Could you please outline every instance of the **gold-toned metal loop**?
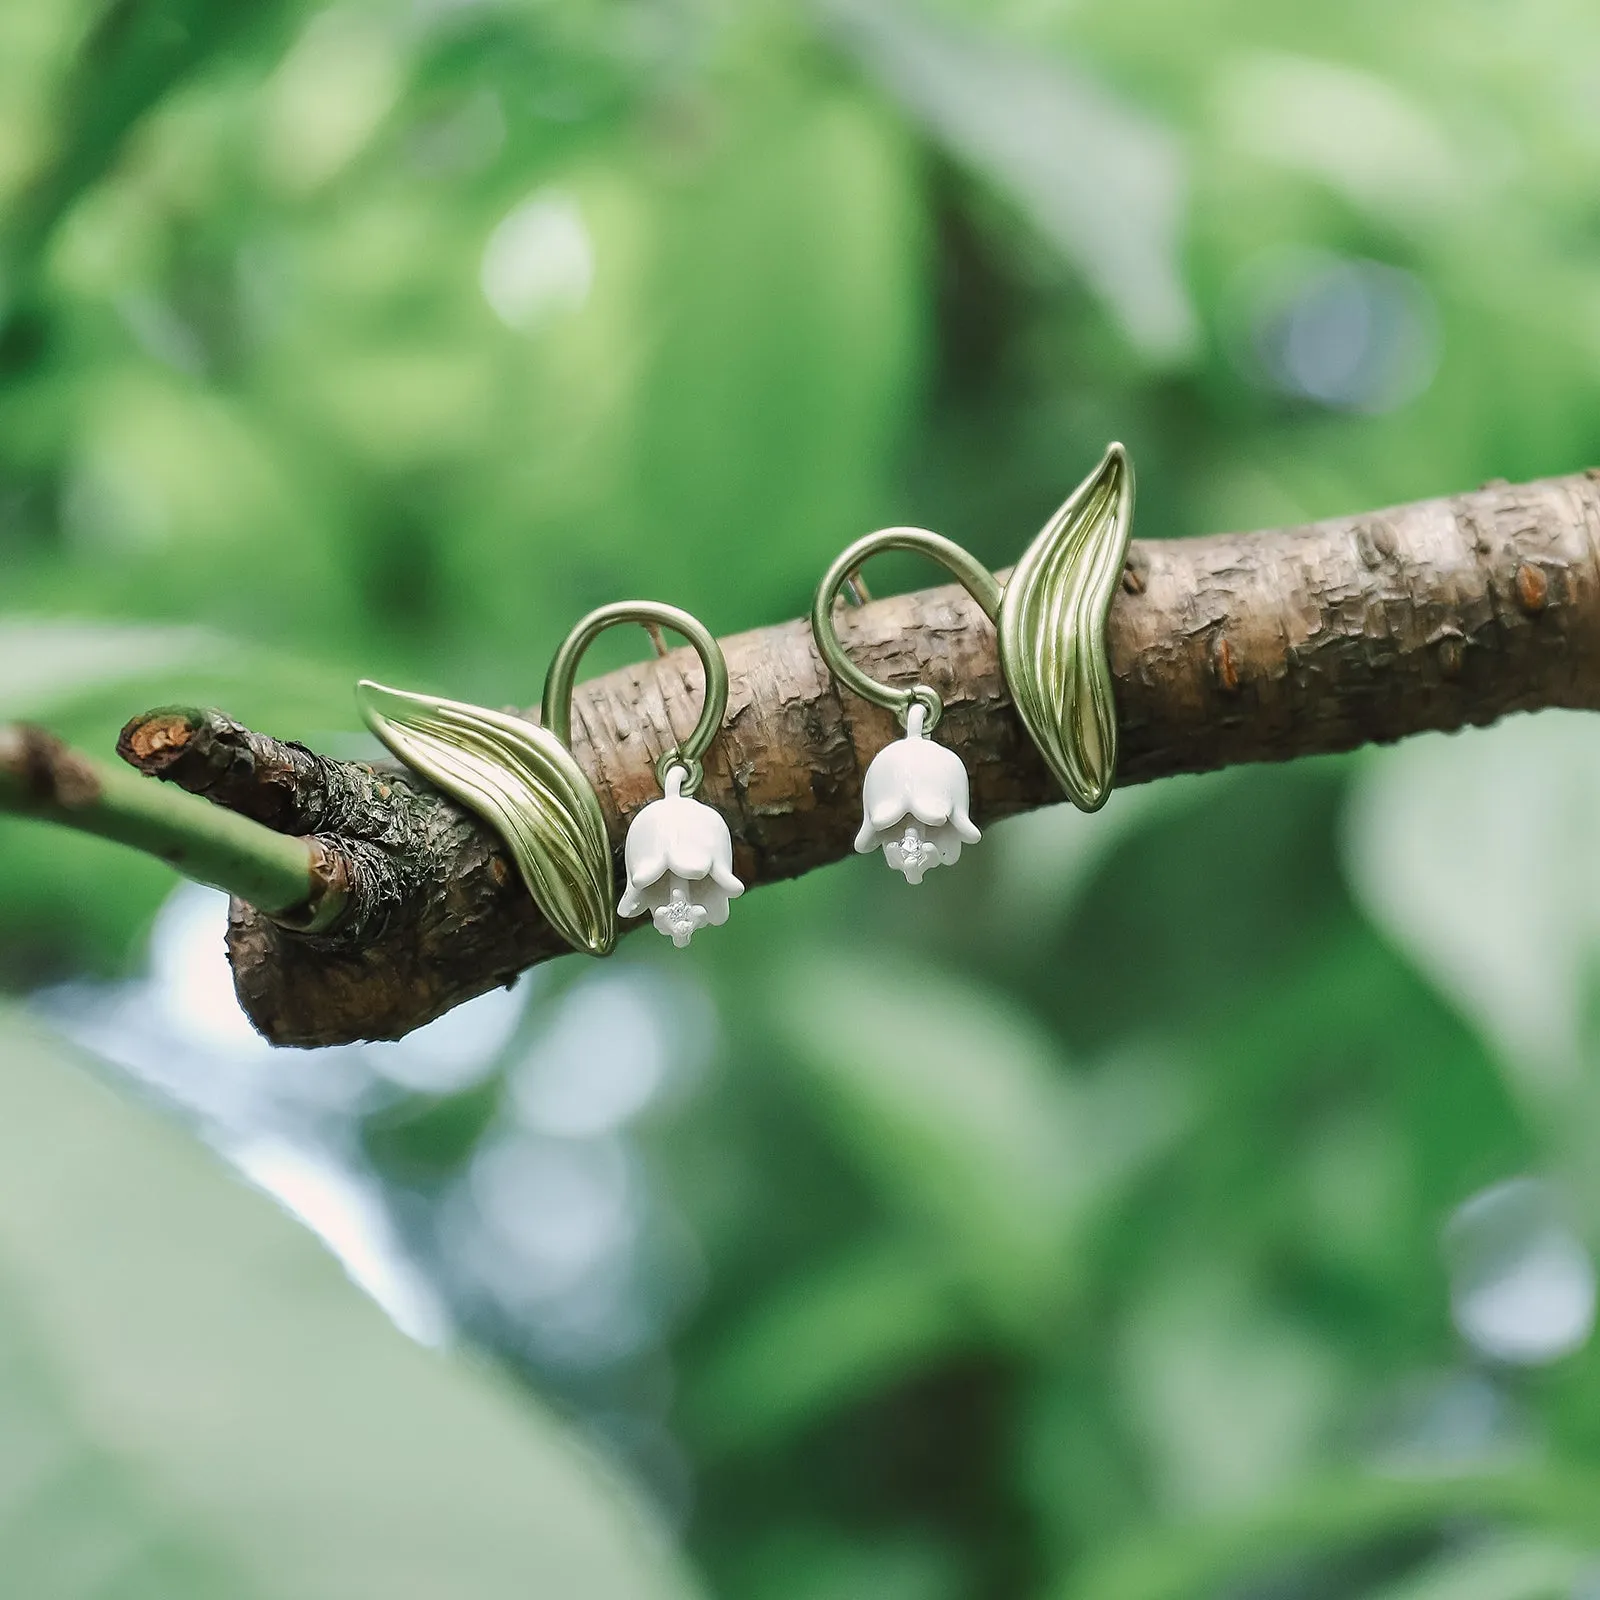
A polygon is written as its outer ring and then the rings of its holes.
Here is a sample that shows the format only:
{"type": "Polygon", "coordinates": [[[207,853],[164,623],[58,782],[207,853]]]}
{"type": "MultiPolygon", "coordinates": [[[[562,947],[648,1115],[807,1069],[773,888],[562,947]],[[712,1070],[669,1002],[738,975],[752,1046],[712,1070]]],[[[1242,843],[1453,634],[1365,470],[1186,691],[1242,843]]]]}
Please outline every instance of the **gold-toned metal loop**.
{"type": "Polygon", "coordinates": [[[881,529],[854,542],[834,560],[818,586],[812,610],[812,628],[817,647],[831,673],[859,696],[896,714],[903,724],[912,703],[922,703],[927,713],[926,727],[930,732],[942,718],[943,702],[936,690],[921,683],[906,689],[896,689],[872,679],[850,659],[837,638],[833,620],[834,604],[841,590],[856,577],[857,571],[870,556],[892,550],[906,550],[928,557],[946,568],[972,596],[993,623],[998,620],[1002,599],[1001,584],[980,562],[953,541],[925,529],[904,526],[881,529]]]}
{"type": "Polygon", "coordinates": [[[638,623],[659,640],[658,628],[669,628],[686,639],[701,661],[705,677],[705,699],[698,722],[688,738],[674,744],[656,761],[656,773],[664,786],[668,771],[677,766],[686,771],[681,793],[693,794],[704,777],[701,758],[720,728],[726,711],[729,682],[725,658],[714,636],[694,616],[678,608],[655,601],[625,601],[600,607],[580,620],[557,651],[547,675],[541,705],[541,724],[567,746],[571,744],[571,704],[578,664],[584,652],[605,629],[628,623],[638,623]]]}

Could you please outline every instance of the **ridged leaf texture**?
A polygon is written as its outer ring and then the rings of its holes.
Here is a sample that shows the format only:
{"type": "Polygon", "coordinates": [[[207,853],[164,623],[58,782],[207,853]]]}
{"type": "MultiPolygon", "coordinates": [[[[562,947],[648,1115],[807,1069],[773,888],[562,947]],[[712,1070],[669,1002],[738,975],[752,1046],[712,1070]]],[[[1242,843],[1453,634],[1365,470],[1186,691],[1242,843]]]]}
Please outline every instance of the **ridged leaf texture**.
{"type": "Polygon", "coordinates": [[[506,843],[532,896],[545,916],[570,944],[597,956],[610,952],[616,939],[612,858],[601,808],[587,776],[561,741],[545,729],[511,715],[460,702],[401,691],[364,681],[357,689],[357,702],[368,725],[398,758],[490,824],[506,843]]]}
{"type": "Polygon", "coordinates": [[[1019,716],[1068,796],[1084,811],[1099,810],[1111,792],[1117,761],[1117,729],[1113,690],[1105,644],[1107,614],[1121,576],[1131,526],[1134,490],[1133,470],[1121,445],[1113,444],[1097,468],[1055,513],[1016,566],[1004,589],[998,627],[1002,668],[1019,716]]]}

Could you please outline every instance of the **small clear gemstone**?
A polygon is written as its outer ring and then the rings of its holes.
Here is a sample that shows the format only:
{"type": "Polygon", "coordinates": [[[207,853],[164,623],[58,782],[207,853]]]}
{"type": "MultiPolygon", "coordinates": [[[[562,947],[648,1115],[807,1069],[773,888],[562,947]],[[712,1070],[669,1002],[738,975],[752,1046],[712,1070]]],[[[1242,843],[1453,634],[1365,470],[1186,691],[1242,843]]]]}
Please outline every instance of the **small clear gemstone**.
{"type": "Polygon", "coordinates": [[[708,918],[704,908],[691,903],[684,888],[674,885],[668,901],[654,912],[653,921],[660,932],[671,937],[678,948],[686,947],[697,930],[706,925],[708,918]]]}
{"type": "Polygon", "coordinates": [[[937,845],[922,837],[917,827],[908,825],[901,839],[885,846],[885,857],[891,867],[903,873],[909,883],[918,884],[927,870],[938,862],[939,852],[937,845]]]}

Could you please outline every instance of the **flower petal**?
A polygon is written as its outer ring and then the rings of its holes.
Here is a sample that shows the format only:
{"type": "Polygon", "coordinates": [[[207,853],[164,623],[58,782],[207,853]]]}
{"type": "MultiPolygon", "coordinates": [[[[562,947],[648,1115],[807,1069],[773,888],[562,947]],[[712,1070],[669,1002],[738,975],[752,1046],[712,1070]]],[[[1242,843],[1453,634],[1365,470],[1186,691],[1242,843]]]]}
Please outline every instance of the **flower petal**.
{"type": "MultiPolygon", "coordinates": [[[[865,816],[855,839],[854,848],[857,853],[869,853],[878,848],[882,842],[881,834],[887,830],[876,825],[870,815],[865,816]]],[[[900,820],[897,816],[896,823],[900,820]]]]}
{"type": "Polygon", "coordinates": [[[877,803],[866,808],[865,817],[879,832],[897,827],[910,812],[909,790],[883,796],[877,803]]]}
{"type": "Polygon", "coordinates": [[[668,870],[667,847],[657,818],[650,815],[661,802],[654,802],[642,810],[630,824],[625,846],[625,868],[630,887],[642,887],[653,883],[668,870]]]}
{"type": "Polygon", "coordinates": [[[731,837],[726,821],[711,807],[687,797],[669,796],[656,804],[662,808],[659,825],[670,869],[685,880],[697,880],[708,876],[719,864],[731,869],[731,837]]]}
{"type": "Polygon", "coordinates": [[[729,896],[708,878],[694,886],[692,898],[696,906],[703,910],[709,925],[720,926],[727,922],[729,915],[729,896]]]}
{"type": "Polygon", "coordinates": [[[618,914],[627,918],[654,911],[670,901],[673,887],[684,887],[682,881],[669,872],[665,872],[652,883],[636,885],[630,882],[618,906],[618,914]]]}
{"type": "Polygon", "coordinates": [[[902,738],[878,751],[869,764],[863,783],[863,813],[879,828],[891,826],[907,812],[916,755],[913,747],[925,741],[902,738]]]}
{"type": "Polygon", "coordinates": [[[914,791],[907,813],[926,828],[941,827],[949,821],[952,809],[952,800],[949,795],[939,793],[929,784],[923,783],[914,791]]]}

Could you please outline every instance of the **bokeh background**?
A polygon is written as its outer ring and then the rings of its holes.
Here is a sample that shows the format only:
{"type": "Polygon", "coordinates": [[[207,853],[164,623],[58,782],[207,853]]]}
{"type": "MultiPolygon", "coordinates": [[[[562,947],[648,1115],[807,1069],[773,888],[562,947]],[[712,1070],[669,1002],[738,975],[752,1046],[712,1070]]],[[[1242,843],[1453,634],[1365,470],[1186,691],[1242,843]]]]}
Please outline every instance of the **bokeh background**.
{"type": "MultiPolygon", "coordinates": [[[[686,954],[641,935],[603,965],[568,957],[396,1044],[275,1053],[239,1017],[221,950],[222,901],[125,852],[15,821],[0,836],[0,1587],[39,1600],[68,1596],[711,1595],[748,1600],[1591,1600],[1600,1593],[1600,1363],[1595,1359],[1600,735],[1583,717],[1547,714],[1483,733],[1123,791],[1093,819],[1062,808],[1006,823],[916,891],[865,860],[752,894],[686,954]],[[406,1480],[393,1433],[427,1440],[438,1480],[406,1480]]],[[[335,753],[368,753],[349,694],[360,673],[494,705],[535,700],[553,644],[590,605],[658,595],[727,632],[799,615],[832,553],[872,526],[917,521],[1003,565],[1116,436],[1137,462],[1142,537],[1271,526],[1600,460],[1600,11],[1577,0],[1291,6],[1259,0],[821,0],[346,0],[3,0],[0,22],[0,717],[37,719],[99,752],[146,705],[200,701],[335,753]]],[[[932,580],[886,561],[879,590],[932,580]]],[[[609,638],[596,669],[643,644],[609,638]]]]}

